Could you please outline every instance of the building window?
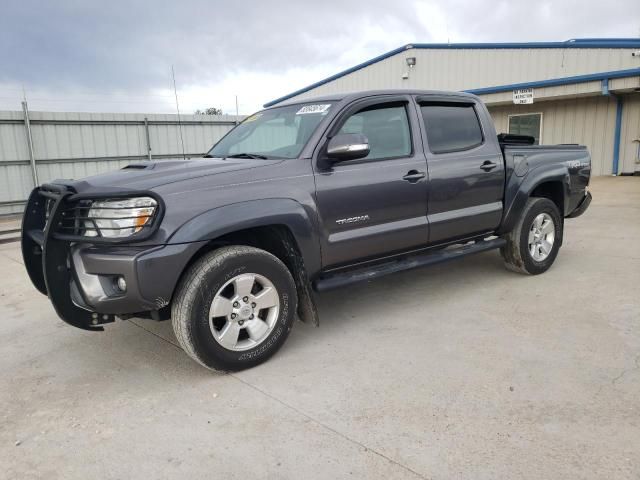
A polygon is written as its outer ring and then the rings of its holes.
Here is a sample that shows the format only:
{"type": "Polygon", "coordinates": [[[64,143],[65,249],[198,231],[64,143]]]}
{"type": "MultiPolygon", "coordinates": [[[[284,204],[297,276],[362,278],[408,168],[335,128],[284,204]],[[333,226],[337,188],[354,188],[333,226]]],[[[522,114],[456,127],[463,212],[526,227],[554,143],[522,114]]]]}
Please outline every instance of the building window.
{"type": "Polygon", "coordinates": [[[532,136],[535,140],[535,144],[537,145],[541,143],[542,126],[542,113],[533,113],[531,114],[526,114],[510,115],[508,118],[508,133],[512,134],[532,136]]]}

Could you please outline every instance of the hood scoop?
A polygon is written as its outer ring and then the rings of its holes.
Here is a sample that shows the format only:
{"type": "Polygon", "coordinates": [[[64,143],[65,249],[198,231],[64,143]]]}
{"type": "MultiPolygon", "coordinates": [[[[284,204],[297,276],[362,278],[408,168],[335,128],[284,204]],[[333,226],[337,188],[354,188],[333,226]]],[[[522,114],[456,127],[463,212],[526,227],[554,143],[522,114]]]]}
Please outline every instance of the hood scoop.
{"type": "Polygon", "coordinates": [[[123,170],[146,170],[154,168],[155,164],[130,164],[120,169],[123,170]]]}

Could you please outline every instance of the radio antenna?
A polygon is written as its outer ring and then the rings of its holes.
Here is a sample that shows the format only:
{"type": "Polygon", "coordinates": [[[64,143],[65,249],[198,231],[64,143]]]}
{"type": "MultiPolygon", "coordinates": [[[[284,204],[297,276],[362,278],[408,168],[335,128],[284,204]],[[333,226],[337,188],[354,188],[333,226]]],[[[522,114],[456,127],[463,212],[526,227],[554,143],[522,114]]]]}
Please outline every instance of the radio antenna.
{"type": "Polygon", "coordinates": [[[184,145],[182,126],[179,107],[177,91],[175,77],[174,67],[175,66],[171,65],[171,69],[172,77],[176,107],[178,119],[179,133],[181,145],[183,160],[186,160],[184,145]]]}

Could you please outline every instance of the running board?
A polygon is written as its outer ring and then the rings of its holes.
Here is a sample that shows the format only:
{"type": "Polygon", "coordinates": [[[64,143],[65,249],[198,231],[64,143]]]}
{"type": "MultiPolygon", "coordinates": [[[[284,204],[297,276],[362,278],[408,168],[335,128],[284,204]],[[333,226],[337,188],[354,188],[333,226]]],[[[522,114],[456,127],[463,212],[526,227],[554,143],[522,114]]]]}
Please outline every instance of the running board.
{"type": "Polygon", "coordinates": [[[333,274],[329,276],[321,277],[313,282],[314,291],[322,292],[360,282],[374,279],[394,273],[445,262],[469,255],[499,248],[505,245],[506,241],[500,237],[494,239],[474,242],[455,248],[450,247],[431,253],[416,255],[363,268],[333,274]]]}

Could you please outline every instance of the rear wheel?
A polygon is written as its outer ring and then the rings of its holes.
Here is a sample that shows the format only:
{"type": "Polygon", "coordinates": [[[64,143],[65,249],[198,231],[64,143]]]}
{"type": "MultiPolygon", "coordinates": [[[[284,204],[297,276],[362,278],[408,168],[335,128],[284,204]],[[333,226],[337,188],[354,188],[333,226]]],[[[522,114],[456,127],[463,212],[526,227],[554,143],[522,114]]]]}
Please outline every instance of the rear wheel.
{"type": "Polygon", "coordinates": [[[172,308],[172,321],[175,334],[181,346],[190,357],[207,368],[225,371],[234,371],[252,367],[265,361],[279,349],[286,339],[293,323],[297,299],[294,281],[288,269],[278,258],[267,252],[253,247],[236,246],[222,248],[205,255],[191,266],[180,283],[172,308]]]}
{"type": "Polygon", "coordinates": [[[555,260],[562,242],[563,226],[562,218],[559,210],[555,203],[548,199],[532,197],[528,199],[520,219],[512,231],[504,237],[507,243],[501,250],[506,267],[513,271],[526,274],[539,274],[548,270],[555,260]]]}

